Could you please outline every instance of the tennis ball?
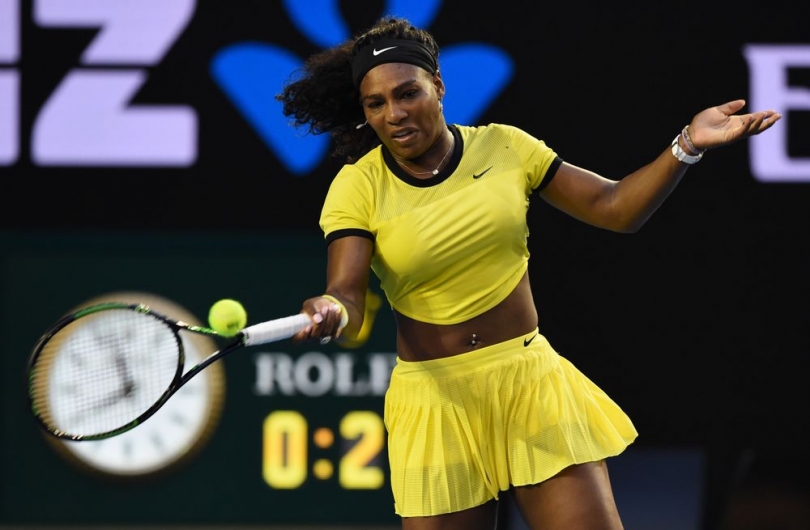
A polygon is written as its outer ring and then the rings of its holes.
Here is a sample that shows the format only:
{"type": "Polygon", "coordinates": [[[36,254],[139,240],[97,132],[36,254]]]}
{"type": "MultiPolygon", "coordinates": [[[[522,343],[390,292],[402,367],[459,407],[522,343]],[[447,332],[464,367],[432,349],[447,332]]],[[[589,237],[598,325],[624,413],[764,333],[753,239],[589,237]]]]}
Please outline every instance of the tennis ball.
{"type": "Polygon", "coordinates": [[[213,304],[210,309],[208,319],[211,328],[221,335],[228,337],[234,336],[247,325],[247,314],[242,304],[235,300],[231,299],[222,299],[213,304]]]}

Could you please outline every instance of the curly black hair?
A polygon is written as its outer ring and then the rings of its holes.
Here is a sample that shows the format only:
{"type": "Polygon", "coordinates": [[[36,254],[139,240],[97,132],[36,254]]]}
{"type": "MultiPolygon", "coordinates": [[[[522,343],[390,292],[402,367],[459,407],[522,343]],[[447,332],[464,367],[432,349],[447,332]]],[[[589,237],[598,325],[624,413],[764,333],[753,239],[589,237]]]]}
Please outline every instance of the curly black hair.
{"type": "Polygon", "coordinates": [[[365,119],[359,92],[352,82],[351,58],[354,51],[366,48],[383,39],[403,39],[417,41],[426,46],[438,60],[439,48],[433,36],[426,31],[415,27],[406,19],[394,17],[382,17],[370,28],[348,41],[310,56],[301,69],[293,73],[293,77],[285,85],[281,93],[274,97],[283,104],[283,115],[293,118],[293,125],[297,127],[306,126],[309,133],[314,134],[329,133],[333,141],[332,156],[353,163],[381,142],[371,127],[357,128],[365,119]]]}

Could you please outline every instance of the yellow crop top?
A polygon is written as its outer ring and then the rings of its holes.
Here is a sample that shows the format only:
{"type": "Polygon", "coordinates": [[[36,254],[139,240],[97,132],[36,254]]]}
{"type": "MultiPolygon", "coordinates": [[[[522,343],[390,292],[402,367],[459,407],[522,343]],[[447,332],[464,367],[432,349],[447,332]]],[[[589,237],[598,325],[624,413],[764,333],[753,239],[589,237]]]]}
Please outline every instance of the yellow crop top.
{"type": "Polygon", "coordinates": [[[353,164],[344,166],[331,183],[319,221],[328,243],[343,236],[356,235],[370,238],[375,244],[371,265],[391,306],[401,314],[416,320],[437,324],[452,324],[465,321],[495,307],[515,288],[528,266],[527,227],[526,218],[530,195],[550,181],[562,161],[544,142],[515,127],[498,124],[476,127],[452,125],[450,129],[456,140],[452,159],[442,172],[429,179],[415,179],[400,168],[386,147],[377,147],[353,164]]]}

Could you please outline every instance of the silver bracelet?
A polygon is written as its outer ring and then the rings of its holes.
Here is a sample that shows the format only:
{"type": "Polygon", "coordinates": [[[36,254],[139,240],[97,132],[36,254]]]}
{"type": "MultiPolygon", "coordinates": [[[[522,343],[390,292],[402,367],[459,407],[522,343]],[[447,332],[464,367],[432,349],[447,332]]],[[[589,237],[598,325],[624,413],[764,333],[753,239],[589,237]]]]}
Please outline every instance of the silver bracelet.
{"type": "Polygon", "coordinates": [[[691,151],[696,154],[693,156],[699,156],[703,154],[706,150],[696,148],[692,141],[688,131],[690,125],[686,125],[683,129],[681,133],[684,142],[689,149],[691,151]]]}

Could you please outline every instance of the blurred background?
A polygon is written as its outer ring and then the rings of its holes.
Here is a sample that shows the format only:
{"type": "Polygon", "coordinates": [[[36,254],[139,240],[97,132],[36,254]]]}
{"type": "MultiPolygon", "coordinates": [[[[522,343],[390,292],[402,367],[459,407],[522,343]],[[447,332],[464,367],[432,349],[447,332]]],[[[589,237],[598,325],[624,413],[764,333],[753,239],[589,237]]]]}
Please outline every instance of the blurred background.
{"type": "MultiPolygon", "coordinates": [[[[706,154],[643,229],[635,235],[612,234],[577,222],[536,199],[529,210],[531,270],[543,334],[629,413],[641,434],[635,444],[609,463],[619,506],[628,529],[683,530],[810,529],[808,369],[810,183],[810,35],[794,0],[777,0],[755,6],[730,0],[714,0],[695,5],[622,0],[618,3],[324,0],[0,0],[0,328],[3,338],[0,456],[0,528],[132,527],[321,529],[398,527],[389,488],[381,404],[394,358],[394,327],[382,292],[372,284],[369,332],[353,344],[320,346],[280,343],[246,350],[217,364],[185,398],[203,413],[168,437],[159,416],[121,438],[78,446],[46,439],[34,423],[26,405],[26,364],[33,344],[48,325],[73,308],[104,299],[146,300],[172,316],[204,323],[211,303],[225,297],[241,300],[252,323],[297,312],[303,299],[323,291],[325,256],[318,220],[322,199],[341,162],[329,157],[329,138],[306,136],[290,127],[273,96],[308,55],[347,39],[385,14],[402,15],[434,33],[440,44],[447,122],[467,124],[509,123],[542,138],[567,161],[617,179],[654,159],[700,109],[745,98],[748,110],[776,109],[785,116],[768,134],[706,154]]],[[[505,494],[500,527],[519,530],[523,523],[505,494]]]]}

